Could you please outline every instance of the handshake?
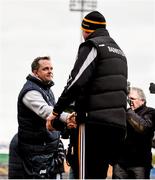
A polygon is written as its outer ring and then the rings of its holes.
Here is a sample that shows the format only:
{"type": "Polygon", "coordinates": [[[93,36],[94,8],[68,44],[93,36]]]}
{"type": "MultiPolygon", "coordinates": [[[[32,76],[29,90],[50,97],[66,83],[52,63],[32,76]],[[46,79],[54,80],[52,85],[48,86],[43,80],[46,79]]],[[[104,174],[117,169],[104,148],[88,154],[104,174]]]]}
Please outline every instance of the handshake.
{"type": "MultiPolygon", "coordinates": [[[[69,129],[76,128],[77,127],[76,118],[76,113],[75,112],[68,114],[68,115],[65,122],[66,122],[67,128],[69,129]]],[[[53,123],[57,116],[52,113],[46,118],[46,128],[51,131],[55,130],[53,126],[53,123]]]]}
{"type": "Polygon", "coordinates": [[[155,84],[154,83],[150,83],[150,85],[149,89],[150,93],[155,94],[155,84]]]}

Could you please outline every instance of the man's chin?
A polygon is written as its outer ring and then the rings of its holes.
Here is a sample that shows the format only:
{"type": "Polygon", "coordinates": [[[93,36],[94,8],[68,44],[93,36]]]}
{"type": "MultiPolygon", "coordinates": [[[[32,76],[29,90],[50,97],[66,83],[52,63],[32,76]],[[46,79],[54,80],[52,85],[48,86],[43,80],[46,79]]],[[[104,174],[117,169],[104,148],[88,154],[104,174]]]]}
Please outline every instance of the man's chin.
{"type": "Polygon", "coordinates": [[[45,80],[44,82],[43,80],[44,84],[48,84],[52,82],[52,80],[45,80]]]}

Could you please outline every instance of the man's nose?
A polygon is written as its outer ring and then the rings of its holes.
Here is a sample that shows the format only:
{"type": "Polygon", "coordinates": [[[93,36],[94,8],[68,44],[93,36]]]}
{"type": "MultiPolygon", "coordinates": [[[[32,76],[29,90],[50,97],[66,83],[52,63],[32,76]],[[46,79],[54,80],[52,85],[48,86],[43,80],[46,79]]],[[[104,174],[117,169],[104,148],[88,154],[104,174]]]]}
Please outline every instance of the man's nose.
{"type": "Polygon", "coordinates": [[[53,70],[51,68],[48,70],[51,74],[53,70]]]}

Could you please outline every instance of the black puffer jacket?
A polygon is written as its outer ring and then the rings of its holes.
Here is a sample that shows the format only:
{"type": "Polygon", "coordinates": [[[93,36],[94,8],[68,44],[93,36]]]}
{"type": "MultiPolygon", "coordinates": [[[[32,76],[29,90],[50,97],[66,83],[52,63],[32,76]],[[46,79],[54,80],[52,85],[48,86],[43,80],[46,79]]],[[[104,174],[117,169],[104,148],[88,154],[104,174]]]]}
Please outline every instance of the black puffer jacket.
{"type": "Polygon", "coordinates": [[[116,43],[109,35],[108,31],[103,28],[100,29],[98,29],[87,38],[85,42],[80,45],[76,62],[69,78],[68,83],[63,92],[61,96],[55,106],[54,111],[59,114],[73,101],[77,102],[76,103],[76,111],[78,112],[78,116],[80,120],[84,120],[87,115],[87,120],[84,122],[92,123],[96,123],[111,126],[125,128],[126,126],[126,105],[127,83],[127,63],[126,58],[123,52],[116,43]]]}
{"type": "Polygon", "coordinates": [[[152,144],[152,139],[154,134],[155,126],[155,109],[148,107],[147,108],[145,104],[139,108],[134,111],[133,111],[129,109],[127,113],[128,122],[127,125],[127,137],[125,142],[125,146],[123,147],[121,155],[122,155],[122,163],[127,165],[130,166],[151,166],[152,158],[151,150],[152,144]]]}

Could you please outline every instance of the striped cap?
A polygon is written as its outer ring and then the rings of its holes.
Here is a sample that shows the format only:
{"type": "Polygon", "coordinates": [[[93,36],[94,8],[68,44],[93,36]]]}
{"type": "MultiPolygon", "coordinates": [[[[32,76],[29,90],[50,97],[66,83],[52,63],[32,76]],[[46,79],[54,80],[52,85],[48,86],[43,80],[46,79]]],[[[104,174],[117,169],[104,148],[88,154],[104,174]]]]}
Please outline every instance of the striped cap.
{"type": "Polygon", "coordinates": [[[86,31],[87,32],[94,32],[96,29],[101,28],[106,28],[106,21],[103,15],[97,11],[94,11],[86,15],[83,19],[81,26],[82,30],[86,31]]]}

